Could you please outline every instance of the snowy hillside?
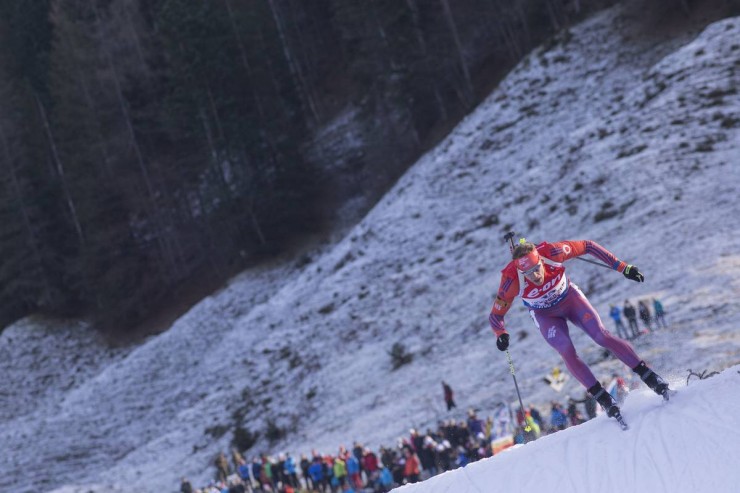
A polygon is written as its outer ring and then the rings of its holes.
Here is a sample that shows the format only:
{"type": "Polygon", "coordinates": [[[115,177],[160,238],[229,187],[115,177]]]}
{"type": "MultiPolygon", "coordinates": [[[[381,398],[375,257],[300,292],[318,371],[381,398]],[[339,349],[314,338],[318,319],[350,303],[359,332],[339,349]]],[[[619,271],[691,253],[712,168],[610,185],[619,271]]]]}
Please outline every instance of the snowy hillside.
{"type": "Polygon", "coordinates": [[[694,380],[666,405],[649,390],[630,394],[623,407],[624,413],[631,417],[631,428],[624,433],[604,416],[579,426],[540,439],[518,448],[416,484],[393,490],[399,493],[464,493],[505,492],[538,493],[545,491],[565,491],[575,493],[608,492],[732,493],[740,490],[740,476],[735,467],[740,456],[740,415],[728,411],[740,407],[740,366],[736,366],[711,379],[698,382],[694,380]]]}
{"type": "MultiPolygon", "coordinates": [[[[134,348],[109,350],[78,325],[53,328],[23,320],[0,335],[0,372],[4,394],[0,406],[0,441],[7,452],[0,457],[0,491],[48,491],[65,484],[118,486],[122,491],[174,491],[182,474],[201,484],[211,477],[213,455],[228,448],[236,425],[264,435],[269,418],[289,433],[274,445],[263,439],[249,452],[332,450],[358,440],[372,447],[392,443],[412,425],[425,426],[444,417],[440,380],[452,383],[459,405],[486,411],[515,397],[505,358],[497,351],[486,320],[501,269],[509,258],[502,234],[512,228],[533,240],[594,239],[646,273],[645,284],[630,283],[617,273],[573,260],[568,271],[604,316],[609,303],[658,296],[666,307],[671,328],[639,339],[637,353],[675,382],[685,381],[687,370],[724,369],[740,361],[737,317],[740,313],[740,207],[736,204],[740,179],[740,17],[715,23],[700,32],[658,29],[652,16],[618,6],[583,23],[549,49],[535,50],[452,134],[421,159],[345,238],[295,261],[246,272],[194,307],[167,331],[134,348]],[[403,342],[416,356],[411,364],[392,372],[388,352],[394,342],[403,342]]],[[[520,387],[527,402],[538,403],[583,391],[572,382],[560,395],[541,383],[541,376],[560,363],[519,306],[507,318],[520,387]]],[[[602,420],[526,447],[537,450],[565,446],[562,441],[612,424],[602,420]]],[[[573,338],[586,362],[596,359],[599,351],[576,330],[573,338]]],[[[641,409],[635,427],[658,418],[638,398],[624,410],[641,409]]],[[[624,368],[610,359],[592,367],[599,377],[624,368]]],[[[697,412],[679,407],[682,397],[662,415],[697,412]]],[[[570,446],[565,451],[584,461],[582,451],[570,446]]],[[[720,378],[706,382],[709,392],[720,378]]]]}

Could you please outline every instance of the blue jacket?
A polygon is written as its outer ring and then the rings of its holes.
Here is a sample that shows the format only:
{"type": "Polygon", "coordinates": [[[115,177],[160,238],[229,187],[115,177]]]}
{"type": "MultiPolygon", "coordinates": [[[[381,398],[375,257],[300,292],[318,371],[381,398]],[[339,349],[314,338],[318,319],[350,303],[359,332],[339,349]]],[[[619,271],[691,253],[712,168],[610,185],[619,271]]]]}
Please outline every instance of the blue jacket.
{"type": "Polygon", "coordinates": [[[483,431],[483,423],[480,419],[474,418],[469,418],[467,422],[471,435],[476,436],[483,431]]]}
{"type": "Polygon", "coordinates": [[[654,299],[654,310],[655,308],[656,315],[660,315],[664,314],[664,311],[662,303],[656,299],[655,301],[654,299]]]}
{"type": "Polygon", "coordinates": [[[464,452],[459,452],[457,460],[457,464],[461,467],[465,467],[469,462],[469,460],[467,456],[464,452]]]}
{"type": "Polygon", "coordinates": [[[360,467],[359,463],[355,457],[351,456],[347,459],[346,464],[347,472],[348,474],[352,474],[359,473],[360,471],[360,467]]]}
{"type": "Polygon", "coordinates": [[[296,472],[296,465],[295,460],[291,457],[287,457],[284,463],[284,469],[285,473],[290,474],[295,474],[296,472]]]}
{"type": "Polygon", "coordinates": [[[567,424],[567,417],[563,412],[558,409],[552,409],[551,414],[551,426],[562,426],[567,424]]]}
{"type": "Polygon", "coordinates": [[[609,314],[612,319],[616,322],[620,322],[621,320],[621,314],[620,310],[617,306],[613,306],[610,310],[609,314]]]}
{"type": "Polygon", "coordinates": [[[390,471],[387,467],[383,467],[380,474],[380,483],[384,486],[390,486],[393,482],[393,477],[390,471]]]}
{"type": "Polygon", "coordinates": [[[323,470],[322,466],[320,462],[313,462],[311,466],[309,467],[308,471],[309,475],[314,482],[318,482],[323,480],[323,470]]]}

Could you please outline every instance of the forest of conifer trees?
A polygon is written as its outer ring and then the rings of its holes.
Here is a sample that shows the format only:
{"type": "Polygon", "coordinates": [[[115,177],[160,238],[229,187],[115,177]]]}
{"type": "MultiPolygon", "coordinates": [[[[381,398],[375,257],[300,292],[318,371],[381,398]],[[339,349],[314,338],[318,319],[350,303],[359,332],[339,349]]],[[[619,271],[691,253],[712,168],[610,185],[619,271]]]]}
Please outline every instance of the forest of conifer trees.
{"type": "Polygon", "coordinates": [[[559,0],[207,0],[0,0],[0,284],[0,326],[29,313],[87,317],[99,326],[125,333],[190,288],[212,286],[262,256],[279,252],[305,235],[330,226],[331,210],[356,193],[375,199],[417,158],[479,102],[493,86],[533,46],[563,30],[579,16],[612,3],[559,0]],[[346,108],[354,109],[353,129],[360,138],[360,151],[346,160],[341,174],[323,159],[321,135],[346,108]]]}

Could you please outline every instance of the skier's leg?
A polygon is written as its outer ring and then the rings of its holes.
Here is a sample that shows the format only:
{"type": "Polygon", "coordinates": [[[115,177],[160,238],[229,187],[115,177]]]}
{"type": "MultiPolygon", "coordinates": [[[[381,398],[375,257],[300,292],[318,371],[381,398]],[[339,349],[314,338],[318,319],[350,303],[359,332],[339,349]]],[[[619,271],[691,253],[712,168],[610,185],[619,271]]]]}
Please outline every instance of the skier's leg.
{"type": "Polygon", "coordinates": [[[620,413],[617,403],[611,394],[605,390],[599,382],[596,382],[592,387],[588,388],[588,393],[592,395],[596,401],[600,404],[609,417],[613,417],[620,413]]]}
{"type": "Polygon", "coordinates": [[[597,380],[587,365],[580,359],[570,338],[567,324],[564,318],[544,315],[533,310],[530,313],[542,335],[551,347],[553,347],[561,356],[570,373],[587,389],[597,383],[597,380]]]}
{"type": "Polygon", "coordinates": [[[659,395],[663,396],[668,401],[669,386],[662,378],[646,365],[644,361],[640,361],[638,365],[632,367],[632,369],[646,384],[650,388],[659,395]]]}
{"type": "Polygon", "coordinates": [[[583,330],[598,344],[607,349],[619,359],[631,368],[634,368],[640,361],[640,359],[629,342],[615,337],[604,327],[597,312],[586,298],[575,285],[571,285],[576,290],[568,296],[570,298],[568,318],[583,330]]]}

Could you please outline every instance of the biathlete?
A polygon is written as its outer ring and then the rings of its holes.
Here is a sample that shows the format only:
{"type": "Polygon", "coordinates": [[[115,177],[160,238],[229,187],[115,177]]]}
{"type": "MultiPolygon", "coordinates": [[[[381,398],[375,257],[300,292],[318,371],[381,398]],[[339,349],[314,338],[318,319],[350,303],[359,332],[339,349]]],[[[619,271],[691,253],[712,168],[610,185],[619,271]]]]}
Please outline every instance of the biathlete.
{"type": "Polygon", "coordinates": [[[643,283],[644,277],[637,267],[621,261],[598,243],[589,240],[534,244],[523,240],[512,250],[512,260],[502,271],[500,286],[489,317],[490,324],[497,338],[496,344],[499,351],[507,351],[509,344],[509,336],[504,325],[504,317],[516,296],[520,296],[543,337],[561,356],[570,373],[580,382],[602,407],[609,417],[616,417],[622,424],[620,411],[615,400],[602,386],[587,365],[578,355],[569,334],[568,320],[587,333],[597,344],[607,349],[636,373],[654,391],[668,400],[669,385],[639,358],[629,343],[612,335],[604,326],[598,314],[578,287],[566,277],[563,261],[588,254],[624,275],[628,279],[643,283]]]}

